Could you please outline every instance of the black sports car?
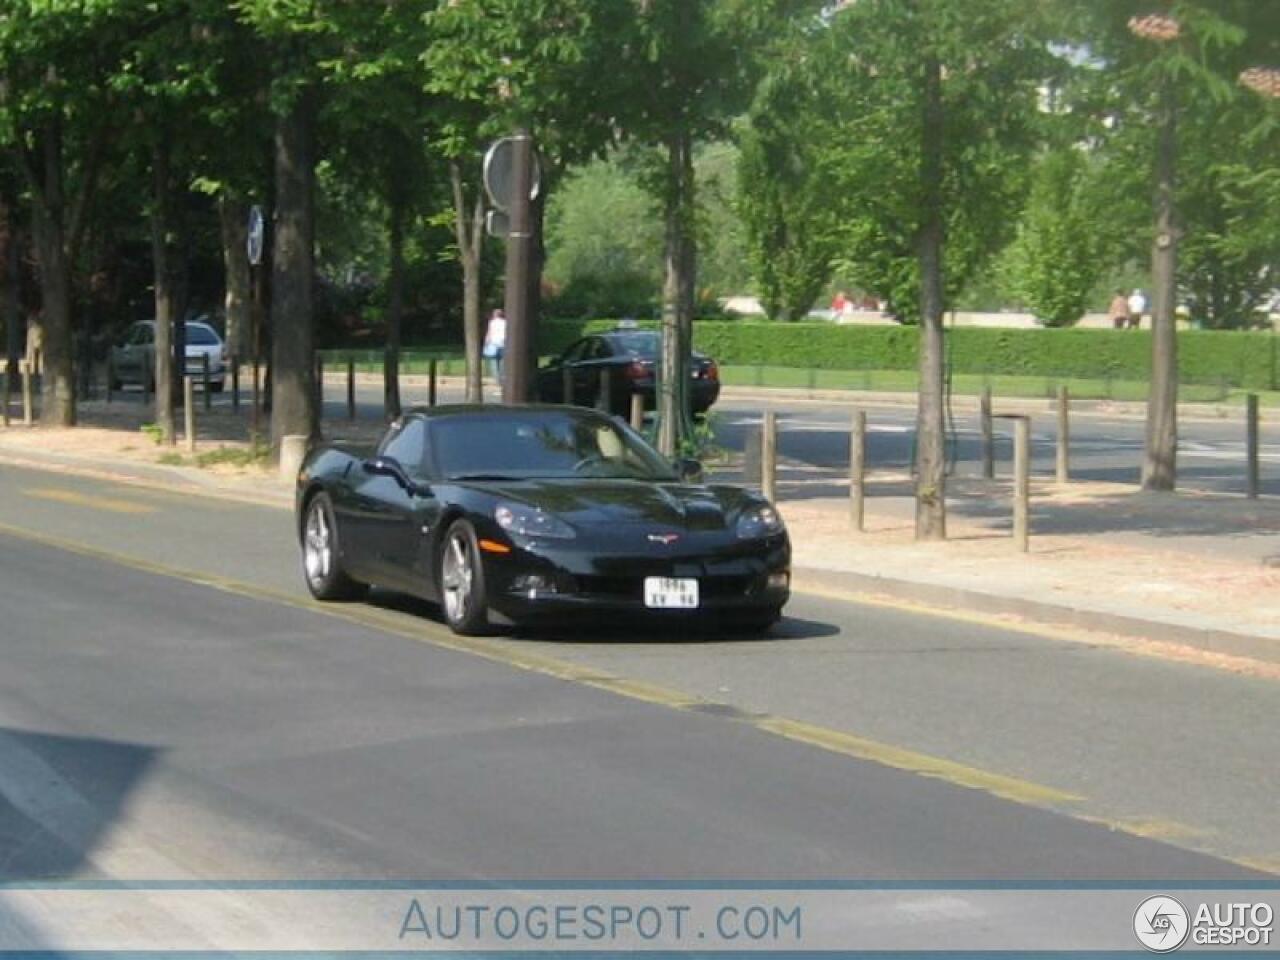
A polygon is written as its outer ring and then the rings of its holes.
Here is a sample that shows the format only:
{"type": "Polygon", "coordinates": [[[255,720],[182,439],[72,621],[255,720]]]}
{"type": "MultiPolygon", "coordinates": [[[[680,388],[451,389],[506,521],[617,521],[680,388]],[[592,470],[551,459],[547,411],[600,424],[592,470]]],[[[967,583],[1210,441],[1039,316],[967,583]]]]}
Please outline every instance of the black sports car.
{"type": "MultiPolygon", "coordinates": [[[[643,396],[646,409],[654,409],[656,402],[656,366],[662,337],[654,330],[620,329],[615,331],[589,335],[571,344],[563,353],[537,372],[536,386],[537,398],[543,402],[565,402],[567,378],[570,403],[585,406],[606,406],[600,403],[605,372],[611,378],[607,386],[609,412],[626,417],[629,413],[632,393],[643,396]]],[[[713,359],[695,351],[691,357],[689,391],[691,411],[696,415],[704,414],[717,400],[720,392],[719,369],[713,359]]]]}
{"type": "Polygon", "coordinates": [[[562,406],[445,406],[410,411],[391,425],[371,458],[333,447],[313,450],[299,471],[296,506],[306,582],[315,597],[326,600],[359,598],[371,583],[439,603],[450,628],[461,634],[484,632],[492,625],[561,620],[577,613],[702,620],[732,628],[763,630],[776,621],[789,595],[790,543],[774,506],[753,492],[733,486],[703,485],[697,461],[669,463],[623,423],[596,411],[562,406]]]}

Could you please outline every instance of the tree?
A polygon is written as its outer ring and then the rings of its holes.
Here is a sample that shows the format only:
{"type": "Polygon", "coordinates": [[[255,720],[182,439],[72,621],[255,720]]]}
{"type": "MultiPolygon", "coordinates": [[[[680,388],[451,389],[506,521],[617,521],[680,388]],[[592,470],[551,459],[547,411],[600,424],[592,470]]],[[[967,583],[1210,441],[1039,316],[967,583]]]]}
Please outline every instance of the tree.
{"type": "Polygon", "coordinates": [[[943,402],[943,312],[947,302],[1004,241],[1020,207],[1023,179],[1019,175],[1034,141],[1038,85],[1053,67],[1033,9],[1015,0],[859,0],[834,15],[827,30],[817,31],[809,59],[814,96],[806,107],[826,119],[831,195],[838,209],[843,255],[836,260],[837,270],[889,300],[891,309],[903,319],[919,319],[920,392],[917,419],[916,537],[941,540],[946,532],[943,402]]]}
{"type": "Polygon", "coordinates": [[[1050,326],[1061,327],[1076,323],[1086,310],[1089,298],[1118,244],[1112,234],[1118,234],[1099,199],[1094,180],[1101,172],[1082,149],[1072,146],[1047,153],[1037,161],[1026,208],[1018,225],[1018,233],[1004,261],[1012,289],[1050,326]]]}
{"type": "Polygon", "coordinates": [[[1220,110],[1234,95],[1233,80],[1251,33],[1274,33],[1262,6],[1242,0],[1171,0],[1156,12],[1139,0],[1099,2],[1084,7],[1084,26],[1093,54],[1107,66],[1098,81],[1111,95],[1110,109],[1122,133],[1113,142],[1137,141],[1145,145],[1152,195],[1151,269],[1152,279],[1152,365],[1142,472],[1142,487],[1151,490],[1172,490],[1176,484],[1178,371],[1176,325],[1180,248],[1187,226],[1180,208],[1179,156],[1189,104],[1200,103],[1220,110]]]}
{"type": "Polygon", "coordinates": [[[28,0],[14,0],[0,19],[0,142],[9,150],[22,174],[31,207],[32,232],[39,268],[41,300],[40,324],[44,334],[45,372],[42,384],[41,420],[50,425],[73,426],[76,421],[72,319],[72,280],[105,152],[120,125],[112,87],[128,37],[137,26],[134,17],[143,5],[123,0],[86,4],[53,4],[28,0]]]}
{"type": "Polygon", "coordinates": [[[763,53],[769,40],[786,22],[818,9],[820,4],[803,0],[636,0],[619,66],[613,74],[626,84],[617,95],[623,110],[623,126],[629,138],[659,150],[662,157],[648,180],[663,208],[664,242],[663,350],[660,365],[658,407],[658,447],[670,457],[692,430],[688,393],[688,371],[697,294],[697,205],[694,157],[697,143],[727,137],[730,121],[748,106],[763,65],[763,53]]]}
{"type": "MultiPolygon", "coordinates": [[[[618,81],[619,43],[631,8],[628,0],[455,0],[443,5],[426,19],[432,35],[424,57],[430,75],[425,88],[438,98],[434,108],[440,131],[436,141],[453,170],[455,231],[463,269],[468,366],[475,369],[474,389],[478,391],[479,351],[479,214],[483,203],[479,183],[480,158],[486,143],[520,128],[533,131],[542,167],[542,197],[534,205],[535,261],[530,272],[531,288],[538,285],[541,272],[541,213],[545,198],[563,168],[602,150],[612,139],[616,113],[612,84],[618,81]]],[[[530,364],[532,356],[516,356],[508,349],[506,363],[530,364]]],[[[526,320],[536,327],[536,308],[526,320]]]]}
{"type": "Polygon", "coordinates": [[[766,313],[774,319],[795,320],[805,317],[832,274],[832,261],[837,253],[838,214],[833,203],[830,176],[821,164],[831,155],[823,149],[823,118],[811,111],[794,109],[797,79],[789,70],[790,58],[782,58],[781,65],[763,83],[743,133],[739,173],[740,210],[747,227],[750,254],[766,313]]]}

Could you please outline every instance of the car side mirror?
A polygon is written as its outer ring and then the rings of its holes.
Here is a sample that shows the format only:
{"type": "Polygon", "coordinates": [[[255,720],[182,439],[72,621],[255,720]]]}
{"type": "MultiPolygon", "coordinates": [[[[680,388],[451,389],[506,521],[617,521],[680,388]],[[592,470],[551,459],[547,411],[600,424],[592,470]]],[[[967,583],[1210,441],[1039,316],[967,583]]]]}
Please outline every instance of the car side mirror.
{"type": "Polygon", "coordinates": [[[427,497],[431,495],[431,489],[428,485],[414,480],[396,459],[388,457],[378,457],[371,460],[364,460],[363,467],[366,473],[376,476],[385,476],[393,479],[408,493],[413,496],[427,497]]]}
{"type": "Polygon", "coordinates": [[[673,463],[677,474],[682,482],[692,484],[699,484],[703,482],[704,476],[704,469],[702,463],[694,458],[679,458],[673,463]]]}

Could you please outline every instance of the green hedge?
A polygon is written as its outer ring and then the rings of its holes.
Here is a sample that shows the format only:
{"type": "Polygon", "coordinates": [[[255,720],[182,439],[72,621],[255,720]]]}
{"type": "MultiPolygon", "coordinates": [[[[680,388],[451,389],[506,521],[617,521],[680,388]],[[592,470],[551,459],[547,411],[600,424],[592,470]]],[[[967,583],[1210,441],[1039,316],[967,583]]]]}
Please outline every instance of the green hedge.
{"type": "MultiPolygon", "coordinates": [[[[910,370],[916,367],[918,332],[915,327],[835,325],[827,323],[782,323],[699,321],[694,328],[695,347],[726,365],[766,365],[831,370],[910,370]]],[[[1147,380],[1150,368],[1150,332],[1089,329],[1000,329],[967,327],[947,331],[948,353],[956,373],[1049,376],[1101,379],[1147,380]]],[[[1280,389],[1280,335],[1259,332],[1185,331],[1178,334],[1180,379],[1187,383],[1215,384],[1251,389],[1280,389]]],[[[539,349],[542,354],[558,353],[583,334],[615,327],[615,320],[574,321],[546,320],[540,326],[539,349]]]]}

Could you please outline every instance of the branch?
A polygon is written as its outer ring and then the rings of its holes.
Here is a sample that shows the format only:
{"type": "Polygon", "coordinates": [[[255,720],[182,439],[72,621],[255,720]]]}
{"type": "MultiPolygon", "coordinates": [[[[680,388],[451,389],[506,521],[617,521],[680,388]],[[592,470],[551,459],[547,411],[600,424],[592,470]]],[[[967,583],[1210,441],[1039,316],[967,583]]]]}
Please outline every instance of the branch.
{"type": "Polygon", "coordinates": [[[104,108],[102,121],[94,132],[72,213],[67,233],[67,251],[69,260],[75,261],[87,222],[87,207],[96,187],[96,182],[101,166],[101,158],[104,151],[110,127],[109,111],[104,108]]]}
{"type": "Polygon", "coordinates": [[[450,177],[453,196],[455,216],[455,234],[460,256],[465,258],[471,256],[472,242],[467,233],[466,203],[461,172],[458,161],[450,161],[450,177]]]}

